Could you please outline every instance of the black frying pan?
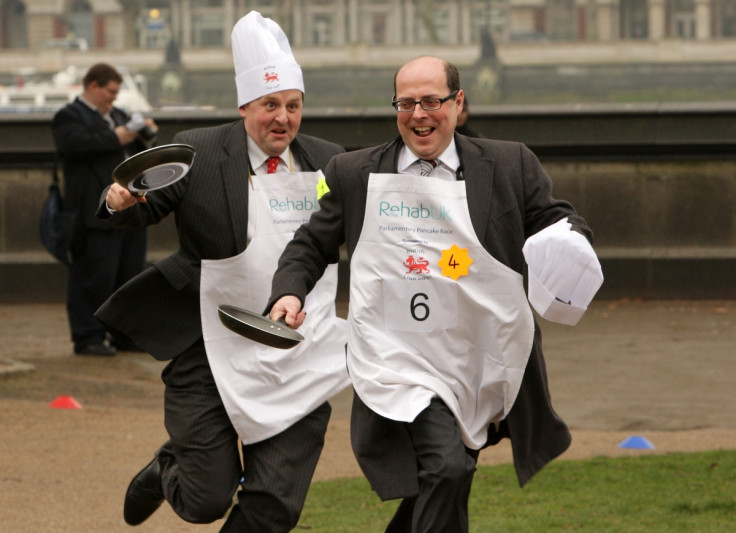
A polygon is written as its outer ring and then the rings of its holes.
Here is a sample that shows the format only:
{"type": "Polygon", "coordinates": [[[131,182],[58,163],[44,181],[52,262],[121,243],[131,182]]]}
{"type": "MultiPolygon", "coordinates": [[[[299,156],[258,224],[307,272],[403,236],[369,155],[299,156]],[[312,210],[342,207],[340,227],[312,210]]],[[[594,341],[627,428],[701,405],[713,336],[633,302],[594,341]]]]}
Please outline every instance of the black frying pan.
{"type": "Polygon", "coordinates": [[[192,146],[185,144],[169,144],[148,149],[132,156],[121,163],[114,170],[112,176],[114,181],[127,188],[132,193],[139,196],[144,196],[146,192],[168,186],[185,176],[192,164],[196,150],[192,146]]]}
{"type": "Polygon", "coordinates": [[[287,326],[283,319],[277,321],[250,311],[230,305],[219,305],[218,314],[223,325],[232,331],[249,339],[276,348],[287,349],[295,346],[305,338],[301,334],[287,326]]]}

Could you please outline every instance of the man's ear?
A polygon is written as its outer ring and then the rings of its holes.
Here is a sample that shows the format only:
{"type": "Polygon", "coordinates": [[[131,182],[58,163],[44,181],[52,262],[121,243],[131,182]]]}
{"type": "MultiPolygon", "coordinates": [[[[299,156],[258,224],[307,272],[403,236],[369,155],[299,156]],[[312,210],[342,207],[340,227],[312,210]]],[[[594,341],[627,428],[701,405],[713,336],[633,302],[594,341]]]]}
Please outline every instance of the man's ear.
{"type": "Polygon", "coordinates": [[[458,115],[463,111],[464,97],[464,92],[463,90],[459,90],[455,98],[455,100],[457,107],[457,111],[458,115]]]}

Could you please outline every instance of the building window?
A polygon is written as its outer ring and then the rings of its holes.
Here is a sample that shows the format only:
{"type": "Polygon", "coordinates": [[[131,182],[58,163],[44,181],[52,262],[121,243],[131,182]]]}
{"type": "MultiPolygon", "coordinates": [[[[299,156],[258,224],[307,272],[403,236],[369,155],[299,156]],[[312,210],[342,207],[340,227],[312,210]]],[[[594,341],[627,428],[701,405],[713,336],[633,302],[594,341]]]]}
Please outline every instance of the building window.
{"type": "Polygon", "coordinates": [[[171,34],[170,9],[166,8],[152,7],[141,14],[141,19],[139,22],[140,29],[139,33],[141,46],[142,48],[157,49],[165,48],[171,39],[171,34]]]}
{"type": "Polygon", "coordinates": [[[575,3],[571,0],[550,0],[547,4],[547,33],[551,39],[556,40],[571,41],[575,39],[576,33],[576,28],[575,3]]]}
{"type": "Polygon", "coordinates": [[[380,13],[378,14],[374,14],[372,18],[372,25],[371,44],[387,44],[387,30],[388,18],[385,13],[380,13]]]}
{"type": "Polygon", "coordinates": [[[674,37],[686,39],[694,39],[695,35],[695,25],[694,0],[674,0],[672,6],[673,7],[671,32],[674,37]]]}
{"type": "Polygon", "coordinates": [[[95,44],[93,21],[93,14],[91,5],[85,0],[77,0],[72,4],[70,13],[67,17],[67,37],[75,37],[85,39],[91,45],[95,44]]]}
{"type": "Polygon", "coordinates": [[[330,45],[332,40],[331,33],[331,21],[329,15],[315,14],[312,20],[311,43],[315,45],[330,45]]]}
{"type": "Polygon", "coordinates": [[[222,26],[222,19],[221,15],[207,14],[209,15],[200,15],[195,18],[193,26],[195,44],[205,47],[210,46],[222,46],[224,42],[222,26]]]}
{"type": "Polygon", "coordinates": [[[416,42],[422,44],[442,44],[448,42],[449,32],[448,13],[446,10],[436,9],[432,11],[417,12],[416,35],[416,42]]]}
{"type": "Polygon", "coordinates": [[[648,39],[648,0],[622,0],[621,7],[622,14],[621,19],[621,36],[626,39],[648,39]]]}
{"type": "Polygon", "coordinates": [[[4,0],[0,5],[0,48],[23,48],[28,46],[27,39],[27,31],[26,8],[24,4],[19,0],[4,0]]]}
{"type": "Polygon", "coordinates": [[[720,36],[725,37],[736,37],[736,1],[732,0],[721,2],[720,9],[720,16],[715,20],[720,20],[720,36]]]}
{"type": "Polygon", "coordinates": [[[193,45],[203,47],[215,47],[222,46],[225,41],[224,27],[228,26],[231,30],[232,26],[228,22],[224,21],[223,12],[223,0],[191,0],[192,16],[191,32],[193,45]]]}

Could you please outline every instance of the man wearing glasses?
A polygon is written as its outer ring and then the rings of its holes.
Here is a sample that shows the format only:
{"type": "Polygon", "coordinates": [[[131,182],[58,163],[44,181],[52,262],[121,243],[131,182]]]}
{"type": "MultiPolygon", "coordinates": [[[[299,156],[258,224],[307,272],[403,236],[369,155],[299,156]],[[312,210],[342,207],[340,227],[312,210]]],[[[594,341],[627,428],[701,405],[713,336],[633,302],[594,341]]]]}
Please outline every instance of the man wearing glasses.
{"type": "Polygon", "coordinates": [[[456,67],[436,57],[420,57],[402,66],[393,80],[399,137],[385,145],[335,156],[325,170],[329,190],[320,201],[321,208],[295,235],[282,254],[272,287],[270,316],[297,328],[302,320],[302,301],[328,264],[338,262],[340,246],[345,242],[350,262],[350,299],[347,364],[355,392],[351,424],[353,450],[372,487],[383,500],[404,498],[386,532],[464,532],[468,530],[468,499],[480,449],[510,437],[519,481],[523,485],[549,461],[568,449],[571,437],[567,427],[551,407],[539,331],[528,304],[524,286],[526,242],[550,248],[552,242],[562,242],[562,253],[548,254],[543,262],[528,261],[530,274],[543,267],[562,274],[565,282],[575,284],[587,274],[567,264],[574,248],[583,250],[590,264],[598,264],[589,242],[592,232],[570,204],[551,197],[552,183],[535,156],[523,144],[465,137],[454,132],[464,97],[456,67]]]}

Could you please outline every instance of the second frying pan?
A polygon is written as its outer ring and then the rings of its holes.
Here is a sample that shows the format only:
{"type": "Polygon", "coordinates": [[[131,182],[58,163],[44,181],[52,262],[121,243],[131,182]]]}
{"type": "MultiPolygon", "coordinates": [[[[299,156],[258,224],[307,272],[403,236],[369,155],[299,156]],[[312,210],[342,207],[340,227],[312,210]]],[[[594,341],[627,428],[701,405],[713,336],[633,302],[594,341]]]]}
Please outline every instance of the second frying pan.
{"type": "Polygon", "coordinates": [[[218,311],[219,318],[223,325],[232,331],[249,339],[275,348],[286,349],[293,347],[300,343],[304,338],[301,334],[287,326],[283,320],[277,321],[250,311],[230,305],[219,305],[218,311]]]}

